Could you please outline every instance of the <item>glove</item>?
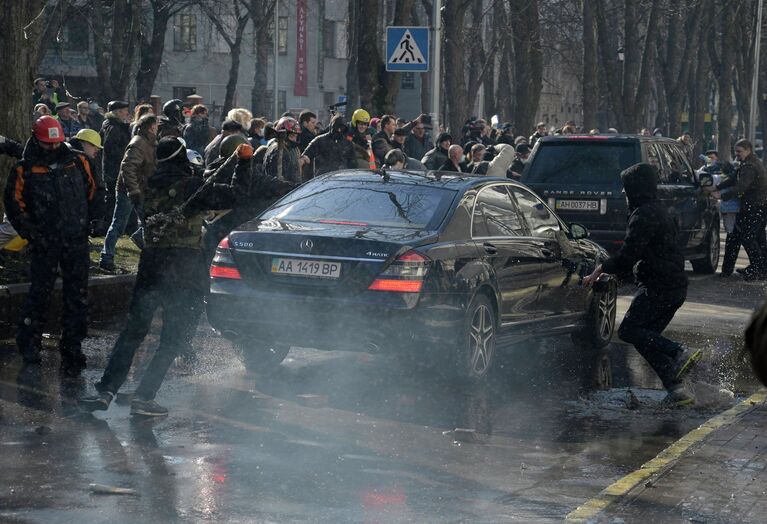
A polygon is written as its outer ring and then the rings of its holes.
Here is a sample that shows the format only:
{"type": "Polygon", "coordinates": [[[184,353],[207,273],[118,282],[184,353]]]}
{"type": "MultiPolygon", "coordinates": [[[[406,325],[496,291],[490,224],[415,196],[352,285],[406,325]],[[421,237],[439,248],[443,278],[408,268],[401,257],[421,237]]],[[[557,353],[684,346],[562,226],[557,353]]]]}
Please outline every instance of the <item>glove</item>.
{"type": "Polygon", "coordinates": [[[236,154],[239,159],[243,159],[248,160],[252,158],[254,153],[253,147],[249,144],[242,144],[238,145],[235,151],[236,154]]]}
{"type": "Polygon", "coordinates": [[[497,152],[495,146],[491,145],[486,148],[486,153],[488,153],[494,156],[495,156],[497,152]]]}
{"type": "Polygon", "coordinates": [[[734,169],[732,164],[729,162],[723,162],[721,166],[721,170],[723,174],[729,175],[733,173],[734,169]]]}
{"type": "Polygon", "coordinates": [[[143,201],[142,197],[140,193],[134,193],[129,195],[129,198],[134,207],[137,207],[141,206],[143,201]]]}

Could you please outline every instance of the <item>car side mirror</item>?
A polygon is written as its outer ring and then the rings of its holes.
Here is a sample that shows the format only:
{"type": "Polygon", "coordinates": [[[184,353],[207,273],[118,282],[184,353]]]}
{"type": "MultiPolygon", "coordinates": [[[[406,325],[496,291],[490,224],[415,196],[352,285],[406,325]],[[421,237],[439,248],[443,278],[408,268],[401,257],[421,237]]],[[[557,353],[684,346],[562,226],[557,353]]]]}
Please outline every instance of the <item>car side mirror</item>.
{"type": "Polygon", "coordinates": [[[583,226],[579,224],[574,223],[570,225],[570,234],[572,239],[575,240],[587,239],[589,236],[589,231],[583,226]]]}

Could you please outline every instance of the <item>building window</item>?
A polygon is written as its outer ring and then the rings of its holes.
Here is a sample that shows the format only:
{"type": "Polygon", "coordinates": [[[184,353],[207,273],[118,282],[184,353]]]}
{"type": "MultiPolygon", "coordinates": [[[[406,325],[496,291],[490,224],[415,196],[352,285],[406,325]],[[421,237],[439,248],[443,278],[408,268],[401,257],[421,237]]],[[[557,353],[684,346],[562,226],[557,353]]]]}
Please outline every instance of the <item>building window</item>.
{"type": "Polygon", "coordinates": [[[286,90],[278,90],[278,115],[277,116],[281,115],[287,111],[286,94],[286,90]]]}
{"type": "Polygon", "coordinates": [[[176,16],[174,27],[174,51],[179,52],[190,52],[196,50],[197,42],[197,29],[196,14],[181,13],[176,16]]]}
{"type": "Polygon", "coordinates": [[[286,55],[288,51],[288,31],[289,17],[279,17],[278,24],[279,24],[278,43],[278,51],[280,55],[286,55]]]}
{"type": "Polygon", "coordinates": [[[401,89],[406,90],[410,90],[415,89],[415,74],[412,72],[404,72],[401,77],[401,89]]]}
{"type": "Polygon", "coordinates": [[[173,86],[173,99],[179,99],[183,101],[187,98],[186,97],[191,95],[196,94],[196,87],[179,87],[173,86]]]}
{"type": "Polygon", "coordinates": [[[323,56],[327,58],[336,58],[336,22],[332,20],[323,20],[323,56]]]}

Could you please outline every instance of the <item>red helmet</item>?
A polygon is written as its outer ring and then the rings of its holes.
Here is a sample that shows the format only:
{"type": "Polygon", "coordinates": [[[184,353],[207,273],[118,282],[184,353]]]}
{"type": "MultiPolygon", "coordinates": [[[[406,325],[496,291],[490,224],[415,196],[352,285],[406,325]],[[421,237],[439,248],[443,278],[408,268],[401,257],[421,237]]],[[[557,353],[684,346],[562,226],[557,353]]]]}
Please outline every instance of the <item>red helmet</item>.
{"type": "Polygon", "coordinates": [[[51,116],[45,115],[36,120],[33,126],[33,131],[34,135],[40,142],[51,143],[60,143],[65,141],[64,131],[59,121],[51,116]]]}
{"type": "Polygon", "coordinates": [[[275,127],[275,131],[285,131],[289,133],[295,133],[300,134],[301,132],[300,124],[294,118],[288,117],[282,117],[277,123],[275,127]]]}

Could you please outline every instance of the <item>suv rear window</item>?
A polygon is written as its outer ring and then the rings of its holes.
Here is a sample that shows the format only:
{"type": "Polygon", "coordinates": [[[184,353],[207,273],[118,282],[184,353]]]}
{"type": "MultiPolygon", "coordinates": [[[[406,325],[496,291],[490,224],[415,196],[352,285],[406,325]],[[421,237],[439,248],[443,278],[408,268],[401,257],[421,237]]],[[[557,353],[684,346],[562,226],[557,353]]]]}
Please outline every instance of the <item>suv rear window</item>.
{"type": "Polygon", "coordinates": [[[541,143],[523,180],[527,183],[600,185],[619,186],[621,171],[640,161],[636,142],[578,141],[556,141],[541,143]]]}
{"type": "Polygon", "coordinates": [[[262,214],[260,218],[266,220],[274,218],[294,222],[325,223],[347,225],[422,229],[435,230],[442,221],[456,193],[447,189],[410,184],[400,184],[388,182],[327,180],[320,179],[302,186],[262,214]]]}

